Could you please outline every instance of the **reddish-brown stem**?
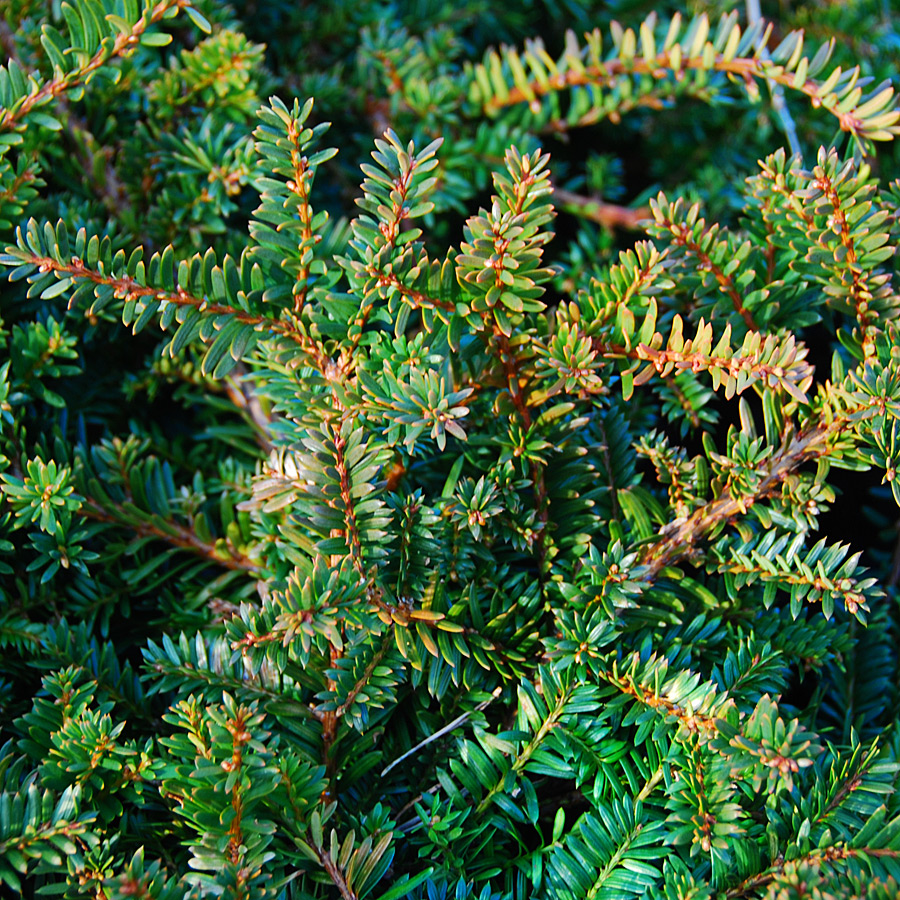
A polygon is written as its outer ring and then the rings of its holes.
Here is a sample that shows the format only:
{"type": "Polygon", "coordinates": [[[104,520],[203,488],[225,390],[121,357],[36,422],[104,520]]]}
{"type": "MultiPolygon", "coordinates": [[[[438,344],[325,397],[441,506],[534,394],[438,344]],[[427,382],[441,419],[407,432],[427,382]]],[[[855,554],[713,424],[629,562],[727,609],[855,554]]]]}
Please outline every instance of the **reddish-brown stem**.
{"type": "MultiPolygon", "coordinates": [[[[229,829],[229,839],[226,852],[232,865],[238,866],[242,860],[244,853],[242,847],[244,840],[242,831],[243,809],[243,802],[241,778],[237,776],[234,780],[231,792],[231,804],[234,814],[229,829]]],[[[232,736],[232,757],[223,764],[223,768],[228,772],[239,772],[243,764],[243,746],[250,741],[252,736],[246,729],[246,720],[244,711],[239,709],[234,719],[227,722],[227,727],[232,736]]]]}
{"type": "Polygon", "coordinates": [[[697,798],[699,822],[696,817],[694,821],[696,832],[701,833],[700,843],[701,849],[705,852],[709,852],[714,831],[717,821],[713,812],[705,785],[705,769],[699,748],[693,748],[693,754],[695,758],[695,774],[698,790],[697,798]]]}
{"type": "Polygon", "coordinates": [[[859,857],[864,860],[869,857],[900,859],[900,851],[887,848],[832,846],[814,850],[804,856],[799,857],[787,862],[780,856],[769,869],[753,877],[746,879],[734,888],[727,890],[724,897],[736,899],[759,895],[759,891],[773,882],[790,865],[798,868],[804,864],[815,864],[841,862],[859,857]]]}
{"type": "Polygon", "coordinates": [[[827,454],[829,442],[834,440],[862,414],[871,409],[876,409],[880,401],[875,397],[871,403],[855,410],[837,415],[830,421],[823,421],[800,433],[758,467],[759,482],[754,492],[734,497],[725,493],[706,503],[675,528],[667,530],[664,537],[644,550],[639,563],[646,568],[636,579],[652,582],[669,566],[691,553],[695,544],[719,525],[746,513],[747,509],[759,500],[779,490],[785,479],[804,463],[827,454]]]}
{"type": "MultiPolygon", "coordinates": [[[[686,59],[682,57],[677,68],[673,64],[669,51],[664,51],[649,60],[639,56],[627,60],[613,59],[598,64],[586,65],[560,72],[547,79],[530,81],[527,85],[512,87],[502,95],[495,91],[483,104],[485,111],[490,114],[507,107],[533,101],[537,98],[569,88],[591,85],[613,87],[617,78],[626,75],[648,75],[659,80],[671,74],[677,78],[686,71],[699,70],[725,73],[748,84],[755,79],[769,81],[805,94],[838,118],[841,129],[856,134],[862,122],[854,116],[854,110],[839,113],[829,100],[823,101],[818,97],[819,83],[808,78],[798,87],[795,83],[796,74],[757,57],[734,57],[727,60],[723,54],[716,54],[711,62],[703,55],[686,59]]],[[[630,101],[631,107],[637,102],[660,103],[659,99],[639,97],[630,101]]],[[[608,116],[615,121],[613,114],[608,116]]]]}
{"type": "Polygon", "coordinates": [[[877,313],[869,312],[867,301],[871,299],[871,293],[868,289],[863,272],[857,264],[858,256],[854,240],[847,222],[838,193],[831,180],[825,173],[814,181],[815,186],[826,196],[833,209],[832,221],[838,230],[842,245],[846,250],[847,267],[851,274],[850,296],[854,306],[855,314],[861,330],[863,355],[867,359],[875,354],[875,333],[874,323],[877,319],[877,313]]]}
{"type": "MultiPolygon", "coordinates": [[[[858,258],[856,246],[844,213],[839,195],[831,179],[823,172],[812,180],[812,184],[827,198],[833,209],[832,219],[846,253],[847,267],[851,274],[850,295],[862,336],[862,349],[866,359],[875,353],[874,337],[877,324],[877,312],[868,310],[868,301],[872,298],[864,273],[857,264],[858,258]]],[[[768,174],[771,189],[786,200],[784,209],[798,217],[809,232],[814,233],[821,232],[815,226],[815,218],[796,201],[796,196],[787,188],[783,179],[774,176],[770,169],[763,169],[768,174]]],[[[774,259],[774,246],[770,242],[767,247],[767,255],[770,260],[770,270],[774,259]]],[[[772,234],[771,209],[765,209],[767,229],[772,234]]],[[[819,233],[816,242],[825,249],[832,250],[823,240],[823,235],[819,233]]],[[[828,235],[834,233],[830,228],[823,234],[828,235]]]]}
{"type": "Polygon", "coordinates": [[[439,308],[449,312],[455,312],[455,305],[451,302],[434,297],[404,285],[396,274],[377,268],[374,264],[367,269],[367,273],[371,276],[377,278],[380,286],[388,286],[394,289],[402,296],[408,299],[416,309],[428,309],[439,308]]]}
{"type": "Polygon", "coordinates": [[[743,299],[730,275],[726,274],[710,257],[693,235],[693,229],[685,223],[677,223],[670,220],[662,220],[660,224],[665,225],[672,234],[674,244],[683,248],[698,259],[700,269],[711,272],[715,278],[720,288],[730,299],[734,309],[741,317],[749,330],[755,331],[759,330],[751,314],[743,305],[743,299]]]}
{"type": "Polygon", "coordinates": [[[16,175],[12,182],[4,191],[0,192],[0,205],[15,198],[22,186],[35,180],[35,172],[27,166],[20,174],[16,175]]]}
{"type": "Polygon", "coordinates": [[[626,695],[630,696],[646,706],[664,715],[675,717],[691,733],[703,733],[709,737],[719,732],[716,717],[690,711],[658,693],[648,686],[638,684],[627,675],[620,675],[615,672],[599,672],[603,679],[626,695]]]}
{"type": "MultiPolygon", "coordinates": [[[[532,421],[531,414],[522,391],[517,357],[509,344],[508,339],[493,322],[492,328],[498,357],[504,371],[508,389],[522,426],[526,431],[531,427],[532,421]]],[[[548,500],[543,470],[541,464],[533,460],[529,464],[529,473],[531,477],[535,506],[541,526],[536,535],[538,570],[542,583],[545,576],[546,548],[546,534],[549,522],[548,500]]]]}
{"type": "Polygon", "coordinates": [[[214,545],[203,541],[193,530],[170,521],[161,525],[145,520],[135,520],[124,510],[116,506],[102,505],[89,497],[79,511],[81,515],[94,520],[115,524],[127,528],[140,537],[152,537],[199,555],[224,568],[258,574],[262,572],[262,567],[243,556],[233,555],[230,550],[226,555],[214,545]]]}
{"type": "Polygon", "coordinates": [[[75,278],[84,279],[113,288],[117,296],[133,298],[153,298],[171,303],[178,306],[193,306],[208,314],[217,315],[224,314],[232,316],[242,323],[258,326],[260,331],[265,331],[294,341],[308,357],[316,369],[327,378],[332,378],[336,370],[334,364],[315,341],[292,326],[289,322],[258,315],[220,304],[210,303],[204,298],[191,295],[179,286],[174,292],[138,284],[131,276],[116,277],[108,276],[88,268],[80,258],[74,256],[68,265],[47,257],[33,256],[30,263],[37,265],[42,272],[53,271],[75,278]]]}
{"type": "MultiPolygon", "coordinates": [[[[312,211],[309,202],[309,194],[311,175],[307,159],[300,151],[299,135],[293,117],[288,124],[288,138],[291,143],[291,161],[294,172],[294,178],[287,182],[287,188],[298,196],[299,202],[297,210],[301,225],[302,244],[301,257],[309,253],[308,242],[315,236],[311,227],[312,211]]],[[[310,265],[302,262],[295,279],[304,283],[301,289],[294,297],[294,312],[299,315],[305,303],[307,292],[307,283],[310,271],[310,265]]]]}
{"type": "MultiPolygon", "coordinates": [[[[491,330],[495,354],[499,360],[506,376],[507,387],[523,428],[527,431],[532,425],[531,414],[523,391],[518,358],[509,343],[509,339],[500,328],[489,310],[482,314],[485,325],[491,330]]],[[[539,462],[532,460],[529,464],[535,506],[540,524],[536,537],[539,579],[542,585],[546,576],[546,541],[549,522],[549,506],[543,470],[539,462]]],[[[504,286],[501,276],[504,266],[508,242],[503,237],[499,224],[495,222],[493,228],[497,260],[494,265],[496,270],[495,285],[502,290],[504,286]]],[[[529,172],[516,185],[516,200],[510,211],[515,217],[521,214],[530,188],[534,182],[534,174],[529,172]]]]}
{"type": "Polygon", "coordinates": [[[554,198],[558,203],[560,209],[566,210],[583,218],[595,222],[608,229],[623,228],[629,230],[640,230],[642,222],[650,217],[650,210],[646,207],[634,209],[606,202],[594,197],[585,197],[570,191],[554,188],[554,198]]]}
{"type": "MultiPolygon", "coordinates": [[[[685,497],[685,485],[680,481],[678,468],[666,454],[655,453],[651,451],[647,455],[661,477],[661,469],[665,471],[669,478],[668,491],[669,501],[673,508],[677,517],[683,517],[687,509],[685,497]]],[[[644,453],[643,449],[639,449],[638,453],[644,453]]]]}
{"type": "Polygon", "coordinates": [[[148,15],[144,15],[129,31],[117,34],[110,49],[105,41],[89,61],[79,68],[49,80],[11,109],[5,109],[0,116],[0,132],[11,130],[21,126],[21,120],[36,106],[46,101],[54,99],[80,83],[112,57],[123,55],[138,45],[141,36],[148,26],[161,20],[167,11],[176,6],[180,8],[186,4],[186,0],[161,0],[153,8],[148,15]]]}
{"type": "MultiPolygon", "coordinates": [[[[623,358],[649,361],[658,372],[663,372],[669,364],[674,364],[675,370],[697,372],[713,369],[719,369],[734,377],[738,377],[742,373],[753,374],[764,380],[771,377],[780,381],[787,373],[783,367],[759,363],[753,356],[718,357],[700,353],[688,353],[672,350],[654,349],[642,343],[629,349],[622,345],[609,343],[600,338],[595,338],[592,342],[592,348],[606,358],[623,358]]],[[[794,381],[800,382],[813,373],[811,365],[802,362],[802,367],[794,381]]]]}
{"type": "Polygon", "coordinates": [[[346,532],[345,537],[347,539],[354,566],[361,577],[365,578],[365,569],[352,489],[349,472],[346,464],[345,453],[346,443],[338,425],[334,425],[332,431],[335,449],[335,467],[340,479],[340,491],[346,532]]]}
{"type": "MultiPolygon", "coordinates": [[[[865,602],[865,597],[853,589],[857,583],[855,578],[842,578],[830,587],[820,575],[807,576],[789,573],[783,573],[773,572],[768,568],[761,565],[746,565],[742,563],[728,562],[719,566],[718,571],[734,574],[752,574],[760,577],[764,580],[776,581],[783,584],[794,585],[807,585],[817,591],[830,591],[844,597],[848,608],[852,613],[865,602]]],[[[815,602],[812,595],[806,598],[811,602],[815,602]]]]}

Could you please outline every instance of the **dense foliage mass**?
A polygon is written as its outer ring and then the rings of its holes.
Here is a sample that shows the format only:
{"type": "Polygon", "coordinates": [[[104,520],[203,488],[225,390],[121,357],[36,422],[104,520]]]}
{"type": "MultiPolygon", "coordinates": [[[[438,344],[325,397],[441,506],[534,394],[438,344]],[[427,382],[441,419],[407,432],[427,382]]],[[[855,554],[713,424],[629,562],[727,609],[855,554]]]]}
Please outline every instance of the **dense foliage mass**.
{"type": "Polygon", "coordinates": [[[127,898],[563,898],[897,898],[900,887],[896,512],[900,367],[895,251],[900,237],[900,186],[892,140],[900,128],[890,77],[900,45],[887,2],[764,4],[695,3],[684,9],[637,0],[495,3],[245,0],[6,0],[0,17],[0,227],[3,251],[0,411],[0,893],[120,900],[127,898]]]}

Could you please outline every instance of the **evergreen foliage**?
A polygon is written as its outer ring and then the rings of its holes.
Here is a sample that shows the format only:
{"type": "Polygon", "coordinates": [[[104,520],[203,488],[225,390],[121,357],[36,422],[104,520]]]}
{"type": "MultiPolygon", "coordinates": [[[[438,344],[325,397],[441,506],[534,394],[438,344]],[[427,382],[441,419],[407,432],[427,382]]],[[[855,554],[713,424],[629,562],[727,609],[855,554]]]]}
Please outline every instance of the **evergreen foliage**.
{"type": "Polygon", "coordinates": [[[899,45],[886,2],[798,3],[773,26],[729,2],[650,7],[640,0],[492,3],[199,0],[8,0],[0,15],[0,229],[3,239],[0,403],[0,890],[19,897],[442,900],[521,898],[896,898],[900,892],[896,503],[900,503],[900,294],[895,289],[900,200],[893,143],[900,117],[890,80],[899,45]],[[870,528],[852,532],[829,512],[845,490],[867,498],[870,528]]]}

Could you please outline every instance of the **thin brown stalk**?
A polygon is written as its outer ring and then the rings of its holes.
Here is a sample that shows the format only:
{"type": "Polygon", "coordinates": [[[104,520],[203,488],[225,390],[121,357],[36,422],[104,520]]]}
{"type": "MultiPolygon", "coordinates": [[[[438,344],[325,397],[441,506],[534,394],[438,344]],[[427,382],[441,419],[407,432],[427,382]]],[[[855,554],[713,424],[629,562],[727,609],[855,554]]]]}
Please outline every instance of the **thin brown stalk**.
{"type": "Polygon", "coordinates": [[[780,490],[784,481],[803,464],[827,454],[829,443],[835,440],[852,422],[854,416],[876,408],[879,401],[875,397],[869,405],[841,415],[837,415],[829,421],[825,419],[798,434],[764,462],[758,469],[759,480],[755,492],[733,496],[727,491],[696,510],[691,516],[666,531],[661,540],[646,547],[639,562],[645,567],[641,575],[635,577],[648,582],[656,580],[666,568],[691,553],[698,542],[720,525],[745,514],[754,503],[780,490]]]}
{"type": "Polygon", "coordinates": [[[27,96],[17,105],[10,109],[3,109],[0,115],[0,132],[7,131],[22,127],[22,120],[37,106],[55,99],[84,81],[93,72],[114,56],[122,56],[137,46],[141,37],[149,25],[155,24],[172,8],[186,5],[187,0],[161,0],[128,31],[115,36],[111,49],[105,41],[92,57],[82,66],[53,78],[46,82],[27,96]]]}
{"type": "Polygon", "coordinates": [[[38,266],[42,272],[53,271],[73,278],[86,279],[94,283],[112,287],[117,296],[135,299],[148,298],[163,300],[178,306],[195,306],[207,314],[218,315],[224,314],[233,316],[242,323],[258,326],[258,330],[289,339],[298,344],[314,366],[329,380],[336,374],[336,366],[313,339],[294,328],[289,322],[251,313],[221,304],[210,303],[204,298],[191,295],[180,286],[173,292],[138,284],[131,276],[116,277],[108,276],[88,268],[80,258],[74,256],[68,264],[59,262],[49,257],[34,256],[28,261],[38,266]]]}
{"type": "Polygon", "coordinates": [[[103,505],[89,497],[79,511],[81,515],[94,520],[122,526],[132,531],[139,537],[151,537],[201,556],[224,568],[258,574],[262,572],[262,567],[248,558],[229,551],[227,555],[214,545],[204,541],[191,529],[170,521],[163,526],[147,520],[135,520],[129,513],[115,505],[103,505]]]}
{"type": "MultiPolygon", "coordinates": [[[[629,60],[613,59],[597,64],[579,66],[540,81],[535,79],[520,87],[515,85],[502,94],[495,92],[483,104],[484,111],[491,115],[503,108],[524,103],[533,103],[536,99],[564,89],[594,85],[612,85],[619,77],[645,75],[658,79],[672,75],[676,77],[686,72],[699,70],[718,72],[732,76],[736,81],[748,83],[754,80],[764,80],[800,92],[814,100],[838,118],[840,129],[856,135],[864,123],[855,116],[855,108],[842,112],[830,102],[822,102],[818,95],[820,83],[808,77],[800,86],[795,84],[796,74],[781,66],[776,66],[758,56],[726,58],[723,54],[716,54],[711,63],[702,55],[689,58],[681,57],[677,68],[673,63],[670,52],[665,50],[649,60],[637,56],[629,60]]],[[[662,104],[656,97],[638,97],[623,105],[634,106],[637,102],[662,104]]],[[[614,119],[614,114],[608,113],[610,119],[614,119]]]]}
{"type": "Polygon", "coordinates": [[[570,212],[582,218],[593,221],[610,230],[621,228],[628,230],[641,230],[643,221],[650,217],[650,210],[646,207],[635,209],[607,202],[595,197],[587,197],[562,189],[554,188],[554,197],[558,202],[560,209],[570,212]]]}

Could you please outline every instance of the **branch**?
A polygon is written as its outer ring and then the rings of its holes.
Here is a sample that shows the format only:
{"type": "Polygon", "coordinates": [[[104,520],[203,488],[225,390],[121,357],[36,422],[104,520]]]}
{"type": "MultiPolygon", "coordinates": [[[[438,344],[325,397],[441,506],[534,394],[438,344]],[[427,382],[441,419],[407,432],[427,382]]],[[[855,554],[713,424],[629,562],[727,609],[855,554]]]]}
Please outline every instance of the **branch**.
{"type": "Polygon", "coordinates": [[[449,312],[455,312],[456,307],[453,302],[429,295],[403,284],[400,279],[395,273],[386,271],[380,267],[374,261],[366,267],[366,273],[378,280],[379,286],[390,287],[409,300],[414,309],[428,309],[439,308],[449,312]]]}
{"type": "MultiPolygon", "coordinates": [[[[698,52],[687,58],[685,49],[677,43],[672,49],[648,56],[637,55],[600,61],[592,51],[588,65],[580,57],[572,67],[561,72],[557,66],[546,76],[510,86],[502,92],[493,91],[481,103],[482,111],[489,116],[496,115],[501,109],[525,103],[536,105],[539,98],[567,89],[590,86],[613,87],[617,79],[630,76],[648,76],[659,81],[667,77],[679,83],[689,71],[722,73],[746,85],[758,80],[803,93],[837,118],[841,129],[858,137],[868,137],[865,118],[857,117],[859,96],[849,109],[844,109],[846,97],[852,94],[860,69],[851,70],[848,84],[843,86],[840,96],[832,89],[841,74],[839,69],[825,83],[808,78],[797,84],[797,73],[788,66],[775,63],[764,53],[767,31],[755,56],[738,57],[725,53],[698,52]]],[[[617,122],[622,112],[637,105],[662,106],[662,100],[651,95],[633,93],[612,110],[596,102],[584,118],[587,124],[605,117],[617,122]]],[[[900,111],[880,108],[869,115],[876,119],[871,136],[876,140],[895,133],[900,111]]],[[[601,39],[599,29],[588,36],[591,51],[596,49],[598,56],[601,39]]],[[[561,129],[571,128],[573,123],[562,120],[561,129]]],[[[705,50],[713,50],[713,45],[706,41],[705,50]]],[[[494,54],[502,66],[502,57],[494,54]]]]}
{"type": "MultiPolygon", "coordinates": [[[[812,379],[813,366],[805,361],[806,349],[789,337],[780,348],[778,336],[769,334],[760,342],[756,333],[748,333],[754,343],[745,342],[742,348],[749,347],[753,352],[742,355],[715,355],[723,345],[729,353],[725,336],[713,351],[711,324],[701,321],[696,338],[684,341],[680,334],[680,317],[676,316],[676,323],[668,348],[662,350],[642,342],[633,347],[610,343],[601,338],[593,338],[592,348],[605,358],[646,361],[650,364],[633,377],[633,384],[638,385],[646,383],[656,373],[665,379],[675,371],[709,372],[716,390],[724,382],[726,398],[739,393],[761,380],[765,386],[781,388],[800,402],[806,402],[806,391],[812,379]],[[767,358],[777,360],[774,364],[760,361],[767,358]]],[[[725,327],[730,337],[730,326],[725,327]]]]}
{"type": "Polygon", "coordinates": [[[900,859],[900,851],[887,848],[855,848],[832,846],[814,850],[807,854],[787,862],[781,856],[776,860],[775,864],[764,872],[743,881],[736,887],[726,891],[724,897],[729,898],[742,898],[752,896],[759,896],[758,891],[770,884],[789,867],[798,867],[805,864],[816,865],[847,861],[860,857],[864,860],[868,857],[882,857],[896,860],[900,859]]]}
{"type": "Polygon", "coordinates": [[[345,715],[353,704],[357,696],[366,685],[373,672],[379,665],[390,647],[393,640],[392,630],[387,630],[383,636],[381,645],[372,658],[357,681],[348,693],[345,699],[335,711],[336,718],[345,715]]]}
{"type": "Polygon", "coordinates": [[[306,245],[310,242],[318,242],[322,237],[315,235],[312,226],[312,211],[309,200],[310,188],[314,170],[309,168],[307,157],[301,154],[300,134],[297,130],[295,120],[291,117],[287,123],[288,137],[291,144],[290,154],[294,177],[286,183],[287,188],[298,196],[299,200],[297,211],[301,224],[301,263],[296,275],[296,282],[303,282],[303,286],[294,298],[294,313],[299,315],[306,301],[312,257],[311,247],[306,245]]]}
{"type": "Polygon", "coordinates": [[[332,882],[338,889],[343,900],[357,900],[357,896],[350,887],[340,867],[331,857],[330,853],[326,850],[313,844],[314,850],[323,868],[324,868],[332,882]]]}
{"type": "Polygon", "coordinates": [[[242,323],[256,325],[258,330],[287,338],[298,344],[321,375],[330,380],[337,375],[337,367],[314,340],[296,329],[289,322],[258,315],[221,304],[211,303],[205,298],[191,295],[179,286],[175,292],[169,292],[140,284],[130,276],[108,276],[88,268],[81,259],[73,256],[68,264],[58,262],[52,258],[33,255],[27,261],[39,267],[40,272],[53,271],[72,278],[88,280],[95,284],[112,287],[117,297],[137,300],[145,297],[167,302],[177,306],[193,306],[203,313],[211,315],[230,315],[242,323]]]}
{"type": "MultiPolygon", "coordinates": [[[[691,733],[697,734],[704,733],[708,738],[720,732],[717,722],[723,715],[712,716],[690,710],[674,702],[648,686],[640,684],[626,674],[619,675],[614,664],[613,671],[599,670],[598,675],[612,686],[646,706],[665,716],[672,716],[691,733]]],[[[734,701],[726,699],[724,704],[729,705],[734,701]]],[[[724,707],[719,707],[720,713],[724,711],[724,707]]]]}
{"type": "Polygon", "coordinates": [[[648,206],[635,209],[605,202],[595,197],[585,197],[575,193],[554,187],[554,197],[561,209],[599,224],[605,228],[612,230],[619,228],[630,230],[642,230],[641,223],[651,215],[648,206]]]}
{"type": "Polygon", "coordinates": [[[35,107],[55,99],[82,82],[112,57],[123,56],[136,47],[147,27],[161,20],[170,9],[187,5],[188,0],[160,0],[153,8],[134,24],[130,31],[117,33],[110,47],[105,38],[100,47],[88,62],[66,74],[62,74],[46,82],[24,98],[15,108],[3,110],[0,116],[0,132],[13,130],[23,127],[21,120],[35,107]]]}
{"type": "Polygon", "coordinates": [[[652,582],[661,575],[664,569],[690,554],[694,545],[718,526],[746,513],[753,504],[777,491],[788,477],[804,463],[826,455],[829,443],[867,412],[878,408],[880,398],[873,398],[870,402],[836,416],[830,421],[823,421],[796,436],[778,452],[774,454],[757,469],[760,479],[755,492],[734,497],[728,494],[722,495],[705,504],[673,528],[664,529],[662,540],[648,546],[639,559],[639,564],[647,568],[633,576],[637,580],[652,582]]]}
{"type": "MultiPolygon", "coordinates": [[[[561,694],[536,733],[517,755],[511,767],[511,771],[517,774],[521,772],[545,738],[557,724],[574,690],[574,685],[561,694]]],[[[505,776],[492,787],[479,804],[476,811],[481,814],[488,808],[494,797],[503,790],[506,784],[505,776]]]]}
{"type": "Polygon", "coordinates": [[[676,221],[666,214],[673,207],[651,201],[651,211],[657,224],[666,229],[672,237],[673,243],[695,256],[699,263],[699,270],[712,272],[720,288],[730,299],[735,310],[743,319],[749,330],[754,331],[759,330],[751,314],[743,305],[743,299],[731,276],[716,264],[704,248],[704,244],[710,244],[708,237],[718,232],[718,227],[706,228],[702,218],[697,225],[700,229],[699,234],[695,237],[693,223],[682,221],[676,221]]]}
{"type": "Polygon", "coordinates": [[[849,292],[862,333],[862,350],[866,360],[876,354],[875,338],[878,328],[878,310],[869,310],[868,302],[872,299],[874,292],[867,283],[867,278],[858,262],[857,248],[843,209],[841,199],[833,182],[823,167],[817,166],[814,171],[812,184],[825,195],[834,210],[831,218],[833,231],[838,231],[842,246],[846,251],[846,267],[852,276],[849,292]]]}
{"type": "Polygon", "coordinates": [[[191,529],[170,521],[159,524],[145,519],[136,519],[123,508],[117,505],[105,506],[88,497],[78,512],[87,518],[128,528],[140,537],[149,537],[161,540],[175,547],[187,550],[225,568],[260,575],[264,568],[248,558],[235,553],[230,548],[226,556],[216,545],[205,542],[191,529]]]}

